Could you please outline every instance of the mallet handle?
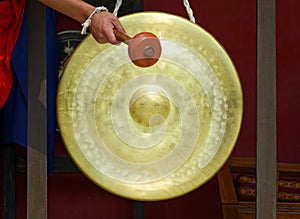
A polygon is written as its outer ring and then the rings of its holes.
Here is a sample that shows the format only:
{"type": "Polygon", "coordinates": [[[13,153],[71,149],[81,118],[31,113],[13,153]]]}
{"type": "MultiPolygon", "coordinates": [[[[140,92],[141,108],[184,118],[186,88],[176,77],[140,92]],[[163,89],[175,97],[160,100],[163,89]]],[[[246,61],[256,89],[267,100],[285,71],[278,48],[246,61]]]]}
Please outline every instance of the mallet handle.
{"type": "Polygon", "coordinates": [[[121,42],[123,42],[127,44],[128,44],[128,42],[131,38],[132,40],[132,38],[125,34],[120,32],[121,31],[119,31],[115,29],[114,28],[114,33],[116,37],[117,40],[121,42]]]}

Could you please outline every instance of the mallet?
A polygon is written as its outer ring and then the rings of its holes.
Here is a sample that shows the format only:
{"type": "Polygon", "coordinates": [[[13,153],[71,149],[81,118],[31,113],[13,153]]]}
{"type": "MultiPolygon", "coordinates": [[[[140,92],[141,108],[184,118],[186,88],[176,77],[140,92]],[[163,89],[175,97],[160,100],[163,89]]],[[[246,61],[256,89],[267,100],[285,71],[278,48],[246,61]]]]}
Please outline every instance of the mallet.
{"type": "Polygon", "coordinates": [[[160,57],[161,55],[161,45],[159,40],[153,33],[147,32],[142,32],[137,34],[132,38],[126,35],[115,29],[114,33],[117,39],[118,40],[128,45],[128,53],[131,60],[134,64],[140,67],[148,67],[156,63],[160,57]]]}

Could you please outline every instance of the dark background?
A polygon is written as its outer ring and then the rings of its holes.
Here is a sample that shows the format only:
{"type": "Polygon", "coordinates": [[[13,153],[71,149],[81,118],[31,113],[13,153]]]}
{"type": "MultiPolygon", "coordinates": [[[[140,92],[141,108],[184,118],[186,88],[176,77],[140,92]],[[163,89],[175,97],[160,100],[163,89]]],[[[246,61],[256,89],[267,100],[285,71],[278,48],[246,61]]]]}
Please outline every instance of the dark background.
{"type": "MultiPolygon", "coordinates": [[[[216,37],[230,55],[238,70],[244,93],[244,115],[240,134],[232,156],[256,157],[256,1],[229,0],[225,1],[213,0],[189,0],[190,4],[193,10],[197,23],[216,37]]],[[[300,4],[299,0],[277,0],[277,104],[277,147],[278,161],[300,163],[300,139],[298,135],[300,120],[300,91],[299,86],[300,78],[299,74],[300,62],[300,20],[299,16],[300,4]]],[[[53,219],[81,218],[100,219],[134,219],[134,201],[115,196],[101,189],[81,174],[54,174],[48,177],[48,218],[53,219]]],[[[192,219],[196,218],[213,219],[222,218],[221,208],[216,177],[214,177],[205,184],[199,188],[181,197],[169,200],[156,202],[145,202],[145,219],[151,219],[192,219]]],[[[158,1],[144,0],[144,11],[161,11],[179,15],[188,18],[187,14],[181,0],[172,1],[162,0],[158,1]]],[[[26,218],[26,174],[17,174],[17,218],[26,218]]],[[[58,16],[58,31],[80,28],[80,25],[69,20],[62,16],[58,16]]],[[[67,154],[58,136],[57,155],[67,154]]],[[[24,153],[24,149],[19,149],[20,153],[24,153]]]]}

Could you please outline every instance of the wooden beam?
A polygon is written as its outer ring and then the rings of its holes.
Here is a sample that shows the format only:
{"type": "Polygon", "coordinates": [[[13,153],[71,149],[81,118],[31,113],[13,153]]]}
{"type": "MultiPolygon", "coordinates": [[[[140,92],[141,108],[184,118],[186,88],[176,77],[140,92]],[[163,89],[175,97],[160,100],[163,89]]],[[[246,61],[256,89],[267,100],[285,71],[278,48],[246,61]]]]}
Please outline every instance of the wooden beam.
{"type": "Polygon", "coordinates": [[[42,93],[46,94],[46,87],[41,86],[46,78],[46,9],[42,4],[35,0],[30,0],[28,3],[28,138],[27,161],[27,219],[43,219],[47,218],[47,136],[46,122],[47,122],[46,108],[39,99],[39,95],[42,93]]]}
{"type": "Polygon", "coordinates": [[[257,186],[256,219],[271,219],[276,218],[276,204],[277,200],[276,193],[276,174],[277,152],[276,129],[276,47],[276,0],[257,0],[257,148],[256,152],[257,162],[257,186]]]}

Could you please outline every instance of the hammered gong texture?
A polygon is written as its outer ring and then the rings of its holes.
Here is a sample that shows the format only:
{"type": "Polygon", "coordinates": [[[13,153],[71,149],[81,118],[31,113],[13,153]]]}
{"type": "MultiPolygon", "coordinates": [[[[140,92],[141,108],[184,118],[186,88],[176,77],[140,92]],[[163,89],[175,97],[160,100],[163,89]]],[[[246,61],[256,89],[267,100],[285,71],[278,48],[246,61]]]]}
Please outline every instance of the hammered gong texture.
{"type": "Polygon", "coordinates": [[[98,44],[91,35],[85,38],[72,55],[60,80],[57,98],[57,112],[59,126],[64,143],[70,155],[76,164],[86,176],[99,186],[112,193],[127,198],[137,200],[162,200],[174,198],[190,192],[202,185],[216,174],[229,157],[235,145],[241,126],[243,104],[241,87],[238,75],[233,63],[225,50],[215,38],[199,26],[181,17],[159,12],[139,12],[119,18],[129,36],[145,31],[152,32],[161,40],[162,53],[159,61],[151,67],[141,68],[133,64],[128,56],[127,45],[98,44]]]}

